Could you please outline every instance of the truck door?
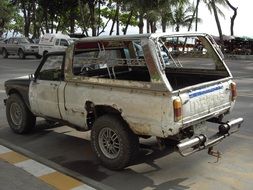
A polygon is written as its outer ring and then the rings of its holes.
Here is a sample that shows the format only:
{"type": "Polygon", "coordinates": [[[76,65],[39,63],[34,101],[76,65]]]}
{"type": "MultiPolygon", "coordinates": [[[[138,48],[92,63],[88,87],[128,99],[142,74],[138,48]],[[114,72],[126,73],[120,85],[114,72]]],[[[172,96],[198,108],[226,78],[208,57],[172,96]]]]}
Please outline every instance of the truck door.
{"type": "Polygon", "coordinates": [[[60,119],[61,117],[59,109],[59,102],[58,89],[60,85],[64,83],[63,78],[64,80],[63,67],[64,53],[59,53],[55,54],[48,54],[43,60],[41,64],[38,68],[35,74],[35,79],[31,82],[29,90],[29,97],[31,108],[33,112],[39,115],[60,119]]]}

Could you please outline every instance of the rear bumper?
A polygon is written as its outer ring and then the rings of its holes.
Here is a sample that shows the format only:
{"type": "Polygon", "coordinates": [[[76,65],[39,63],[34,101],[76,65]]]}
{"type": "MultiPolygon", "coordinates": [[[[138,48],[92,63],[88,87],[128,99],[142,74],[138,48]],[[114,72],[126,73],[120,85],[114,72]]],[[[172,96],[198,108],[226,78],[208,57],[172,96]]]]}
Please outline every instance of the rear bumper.
{"type": "Polygon", "coordinates": [[[191,139],[184,142],[180,143],[177,145],[178,151],[182,156],[187,156],[196,152],[213,146],[217,144],[223,140],[225,138],[238,131],[241,126],[241,125],[243,122],[243,118],[237,118],[222,124],[219,126],[218,131],[217,133],[209,137],[203,134],[201,134],[191,139]]]}

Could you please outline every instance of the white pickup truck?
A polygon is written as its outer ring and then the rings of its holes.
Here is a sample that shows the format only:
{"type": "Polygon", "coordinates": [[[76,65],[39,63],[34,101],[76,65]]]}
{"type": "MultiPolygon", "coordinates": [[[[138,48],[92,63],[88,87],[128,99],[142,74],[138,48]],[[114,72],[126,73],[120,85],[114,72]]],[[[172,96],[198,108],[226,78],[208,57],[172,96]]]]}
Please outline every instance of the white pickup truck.
{"type": "Polygon", "coordinates": [[[222,121],[224,115],[230,113],[234,105],[236,97],[236,85],[232,80],[232,75],[222,58],[222,54],[211,36],[204,34],[147,34],[143,35],[134,35],[102,37],[89,37],[75,42],[64,52],[48,53],[43,59],[35,74],[27,77],[5,81],[5,87],[8,98],[5,102],[7,118],[10,126],[13,131],[20,134],[31,131],[35,124],[36,117],[41,117],[74,127],[79,130],[91,130],[91,145],[94,152],[103,165],[111,169],[121,169],[129,165],[138,154],[139,146],[139,138],[155,136],[158,140],[159,145],[165,145],[174,140],[179,153],[184,156],[191,154],[197,151],[212,147],[223,139],[239,129],[244,119],[238,118],[226,122],[222,121]],[[207,122],[215,123],[218,131],[213,135],[207,136],[207,122]]]}

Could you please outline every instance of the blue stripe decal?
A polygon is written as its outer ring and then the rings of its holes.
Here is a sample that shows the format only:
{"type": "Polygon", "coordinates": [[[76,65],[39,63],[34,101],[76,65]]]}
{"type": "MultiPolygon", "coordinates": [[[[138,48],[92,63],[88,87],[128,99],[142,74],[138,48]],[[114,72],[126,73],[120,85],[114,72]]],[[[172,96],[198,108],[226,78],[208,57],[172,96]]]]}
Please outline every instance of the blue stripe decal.
{"type": "Polygon", "coordinates": [[[222,85],[218,85],[220,86],[216,86],[211,88],[206,88],[197,90],[189,93],[189,97],[192,98],[206,94],[219,90],[223,88],[223,87],[222,85]]]}

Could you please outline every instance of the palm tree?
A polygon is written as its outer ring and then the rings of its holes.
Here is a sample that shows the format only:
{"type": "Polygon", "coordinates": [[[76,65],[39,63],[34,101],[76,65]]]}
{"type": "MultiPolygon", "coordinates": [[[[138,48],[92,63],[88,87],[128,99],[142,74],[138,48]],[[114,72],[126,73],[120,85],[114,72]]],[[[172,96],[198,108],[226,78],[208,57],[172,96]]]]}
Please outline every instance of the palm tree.
{"type": "Polygon", "coordinates": [[[175,25],[175,28],[176,32],[179,32],[180,28],[180,26],[185,26],[189,25],[189,24],[192,20],[192,13],[194,12],[194,8],[193,7],[188,5],[189,4],[184,4],[178,3],[174,8],[174,10],[172,10],[172,17],[171,24],[175,25]]]}
{"type": "Polygon", "coordinates": [[[130,0],[131,3],[133,8],[134,8],[135,12],[137,12],[137,16],[139,21],[138,25],[139,29],[139,33],[143,33],[144,31],[144,21],[146,18],[147,22],[147,32],[149,32],[149,27],[151,27],[151,32],[155,32],[156,26],[156,24],[160,17],[158,10],[159,0],[130,0]]]}
{"type": "Polygon", "coordinates": [[[219,14],[223,16],[224,18],[224,15],[217,5],[218,4],[225,6],[226,6],[226,4],[225,0],[203,0],[204,2],[207,6],[210,12],[214,14],[215,19],[217,26],[217,27],[219,34],[220,42],[222,46],[224,44],[222,30],[221,25],[219,19],[219,14]]]}
{"type": "Polygon", "coordinates": [[[168,24],[169,25],[173,19],[173,15],[172,11],[174,8],[176,6],[180,4],[183,6],[183,5],[187,5],[189,4],[189,0],[160,0],[158,5],[158,9],[160,16],[161,24],[163,33],[164,32],[166,32],[166,28],[168,24]]]}
{"type": "Polygon", "coordinates": [[[230,2],[229,0],[225,0],[227,5],[231,8],[234,12],[233,16],[231,18],[230,31],[230,35],[233,36],[234,36],[234,21],[237,15],[237,9],[239,8],[234,7],[230,2]]]}

